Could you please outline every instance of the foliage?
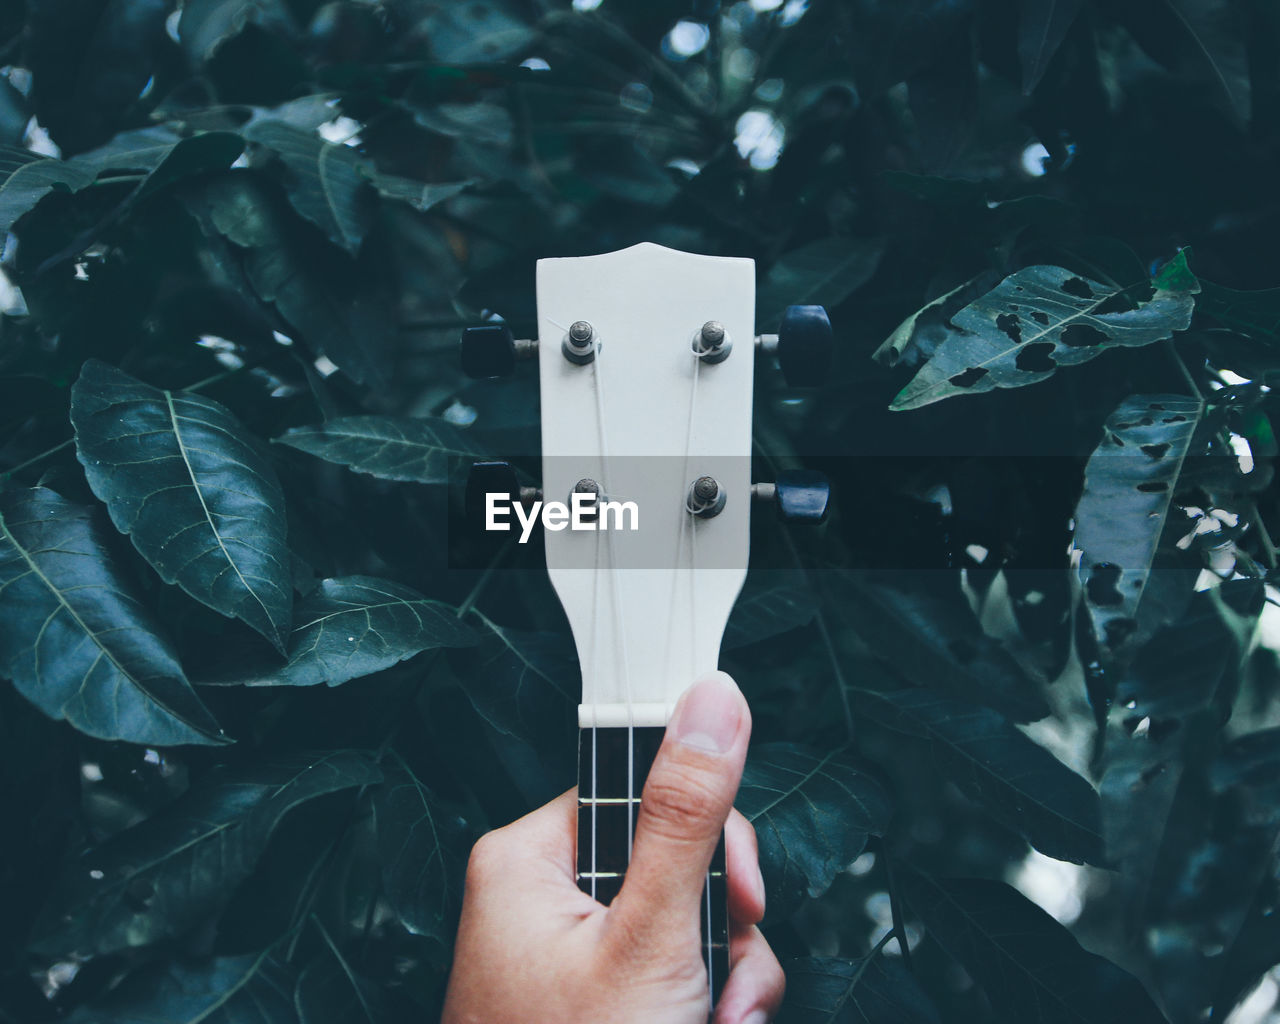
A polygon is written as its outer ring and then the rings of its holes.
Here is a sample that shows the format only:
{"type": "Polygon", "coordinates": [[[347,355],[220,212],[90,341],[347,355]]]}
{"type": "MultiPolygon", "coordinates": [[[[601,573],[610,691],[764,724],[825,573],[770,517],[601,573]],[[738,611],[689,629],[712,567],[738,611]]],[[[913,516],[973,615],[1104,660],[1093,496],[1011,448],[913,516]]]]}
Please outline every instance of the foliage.
{"type": "Polygon", "coordinates": [[[758,261],[758,329],[771,331],[788,303],[824,302],[837,331],[834,365],[823,387],[799,395],[762,363],[754,397],[759,479],[803,459],[833,478],[830,522],[804,535],[756,517],[750,577],[721,658],[752,701],[756,738],[739,804],[756,823],[770,902],[766,933],[790,972],[789,1021],[1224,1021],[1279,959],[1277,590],[1276,380],[1280,375],[1280,261],[1274,245],[1280,130],[1280,12],[1262,0],[652,0],[333,0],[29,0],[0,7],[0,272],[0,796],[10,839],[0,870],[0,1020],[303,1022],[432,1019],[441,1005],[468,844],[573,784],[577,665],[536,547],[478,553],[457,522],[457,468],[475,456],[537,456],[537,387],[526,367],[505,383],[465,381],[455,358],[458,329],[500,316],[522,337],[533,329],[535,259],[614,250],[642,240],[758,261]]]}

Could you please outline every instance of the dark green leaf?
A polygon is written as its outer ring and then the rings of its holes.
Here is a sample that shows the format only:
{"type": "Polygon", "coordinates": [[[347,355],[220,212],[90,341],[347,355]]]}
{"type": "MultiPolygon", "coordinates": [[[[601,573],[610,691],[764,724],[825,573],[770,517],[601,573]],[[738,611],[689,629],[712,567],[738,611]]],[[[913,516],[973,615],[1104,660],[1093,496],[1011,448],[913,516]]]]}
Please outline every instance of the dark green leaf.
{"type": "Polygon", "coordinates": [[[893,730],[927,739],[943,776],[1050,857],[1079,863],[1103,863],[1103,852],[1099,800],[1092,786],[994,711],[941,696],[921,688],[889,692],[857,691],[855,707],[893,730]]]}
{"type": "Polygon", "coordinates": [[[395,297],[384,255],[364,250],[354,262],[341,251],[319,247],[289,219],[266,191],[246,175],[234,174],[207,182],[185,199],[207,235],[222,238],[243,250],[243,271],[253,298],[275,307],[282,317],[353,380],[373,387],[387,387],[388,359],[394,339],[395,297]]]}
{"type": "Polygon", "coordinates": [[[355,470],[386,479],[424,483],[441,483],[447,481],[449,459],[456,456],[477,456],[483,453],[465,432],[443,419],[381,416],[353,416],[329,420],[316,425],[290,429],[275,441],[327,460],[349,466],[355,470]]]}
{"type": "Polygon", "coordinates": [[[900,675],[920,686],[943,690],[965,700],[994,708],[1016,722],[1036,721],[1049,713],[1049,706],[1037,681],[1030,676],[999,642],[986,634],[964,595],[954,574],[920,574],[914,574],[910,584],[862,579],[848,573],[841,580],[842,614],[864,640],[900,675]]]}
{"type": "Polygon", "coordinates": [[[164,21],[170,5],[164,0],[44,0],[29,7],[23,63],[34,76],[31,94],[36,115],[62,149],[69,153],[82,151],[109,138],[126,110],[134,104],[153,72],[158,52],[164,44],[164,21]]]}
{"type": "Polygon", "coordinates": [[[1160,623],[1154,601],[1150,610],[1143,605],[1160,541],[1186,456],[1203,410],[1198,400],[1175,395],[1139,395],[1124,400],[1107,420],[1104,438],[1087,463],[1084,491],[1076,509],[1075,545],[1082,553],[1078,572],[1084,586],[1084,601],[1104,654],[1115,658],[1145,641],[1160,623]]]}
{"type": "Polygon", "coordinates": [[[427,6],[425,15],[416,29],[428,43],[431,55],[437,60],[448,63],[494,62],[514,55],[535,39],[535,31],[514,10],[513,5],[503,0],[459,0],[450,4],[427,6]]]}
{"type": "Polygon", "coordinates": [[[297,1024],[293,998],[294,984],[291,973],[268,949],[261,952],[188,963],[178,961],[149,965],[132,975],[99,1002],[81,1009],[67,1019],[73,1024],[204,1024],[297,1024]]]}
{"type": "Polygon", "coordinates": [[[444,183],[426,183],[394,175],[376,172],[365,168],[363,172],[369,179],[379,194],[387,198],[406,203],[418,212],[423,212],[459,194],[471,185],[471,181],[444,183]]]}
{"type": "Polygon", "coordinates": [[[351,964],[331,947],[325,949],[299,973],[294,996],[294,1003],[300,1024],[375,1024],[384,1018],[384,989],[355,972],[351,964]]]}
{"type": "Polygon", "coordinates": [[[250,686],[309,686],[324,683],[331,687],[378,672],[427,649],[471,646],[477,642],[476,633],[458,619],[454,608],[391,581],[360,576],[321,580],[296,606],[294,627],[288,643],[286,664],[230,681],[250,686]]]}
{"type": "Polygon", "coordinates": [[[76,433],[77,454],[93,492],[107,504],[113,522],[164,579],[220,613],[242,619],[283,652],[291,617],[292,589],[282,493],[273,469],[256,441],[222,405],[202,396],[153,388],[102,362],[89,360],[72,390],[71,417],[76,433]]]}
{"type": "Polygon", "coordinates": [[[1023,93],[1029,96],[1043,76],[1049,64],[1081,10],[1084,0],[1023,0],[1020,11],[1018,48],[1023,74],[1023,93]]]}
{"type": "Polygon", "coordinates": [[[387,769],[385,781],[374,791],[374,808],[379,856],[385,893],[404,925],[414,933],[450,943],[461,899],[462,883],[471,836],[466,821],[448,807],[414,776],[402,763],[387,769]]]}
{"type": "Polygon", "coordinates": [[[729,650],[755,643],[803,626],[812,621],[818,610],[811,588],[807,587],[803,578],[777,582],[767,578],[764,583],[758,583],[750,576],[730,615],[721,644],[723,650],[729,650]]]}
{"type": "MultiPolygon", "coordinates": [[[[1111,348],[1146,346],[1189,327],[1198,285],[1189,273],[1157,278],[1154,296],[1131,310],[1102,311],[1122,296],[1124,290],[1087,279],[1057,266],[1030,266],[1003,280],[995,289],[951,316],[955,329],[890,405],[896,411],[917,408],[956,395],[981,393],[1000,387],[1019,387],[1047,379],[1058,367],[1082,364],[1111,348]]],[[[1173,262],[1185,268],[1185,254],[1180,253],[1173,262]]]]}
{"type": "Polygon", "coordinates": [[[1137,980],[1104,958],[1086,952],[1063,926],[1007,884],[980,879],[933,879],[904,867],[899,873],[899,885],[912,910],[920,917],[929,935],[956,959],[984,990],[1000,1020],[1025,1024],[1161,1024],[1166,1020],[1137,980]]]}
{"type": "Polygon", "coordinates": [[[335,243],[354,255],[359,249],[370,226],[373,206],[362,169],[363,161],[353,147],[324,139],[318,133],[267,116],[251,120],[243,129],[246,140],[267,148],[283,163],[288,173],[286,189],[290,202],[298,212],[320,228],[335,243]]]}
{"type": "Polygon", "coordinates": [[[0,491],[0,662],[19,690],[52,718],[64,718],[80,730],[96,737],[162,745],[218,742],[222,732],[193,691],[169,642],[156,634],[150,614],[131,592],[112,560],[89,510],[68,502],[49,489],[0,491]]]}
{"type": "Polygon", "coordinates": [[[247,25],[255,25],[286,36],[294,31],[293,20],[285,3],[280,0],[191,0],[183,3],[177,29],[180,43],[193,63],[199,63],[209,59],[222,43],[241,32],[247,25]]]}
{"type": "Polygon", "coordinates": [[[560,734],[556,723],[568,722],[580,691],[579,673],[572,641],[566,634],[521,631],[498,625],[479,613],[474,614],[485,626],[478,651],[462,656],[471,668],[465,690],[477,712],[497,730],[530,742],[545,741],[560,734]]]}
{"type": "Polygon", "coordinates": [[[55,189],[77,192],[101,177],[128,172],[142,172],[147,175],[137,187],[133,197],[135,201],[183,177],[209,170],[227,167],[239,154],[243,146],[236,134],[212,131],[185,139],[167,124],[121,133],[103,146],[67,160],[41,158],[27,150],[14,147],[0,147],[0,230],[9,231],[15,222],[55,189]]]}
{"type": "Polygon", "coordinates": [[[1247,820],[1252,824],[1273,827],[1280,824],[1280,728],[1274,727],[1256,731],[1237,738],[1225,747],[1212,766],[1211,780],[1214,790],[1219,793],[1235,792],[1245,800],[1247,820]]]}
{"type": "Polygon", "coordinates": [[[1196,307],[1230,329],[1255,339],[1274,343],[1280,340],[1280,288],[1245,291],[1237,290],[1202,281],[1202,292],[1196,307]]]}
{"type": "Polygon", "coordinates": [[[851,960],[828,957],[806,957],[786,963],[787,985],[785,999],[777,1019],[778,1024],[940,1024],[941,1020],[935,1007],[914,976],[900,961],[878,955],[869,960],[851,960]]]}
{"type": "Polygon", "coordinates": [[[215,769],[162,811],[82,854],[67,867],[36,932],[35,949],[52,954],[103,953],[170,940],[199,923],[225,903],[234,887],[248,877],[282,817],[298,805],[326,794],[379,782],[383,774],[368,756],[356,751],[335,751],[313,757],[296,756],[263,763],[215,769]]]}
{"type": "Polygon", "coordinates": [[[807,897],[817,897],[828,889],[838,874],[862,852],[869,836],[882,834],[890,815],[888,799],[877,782],[852,764],[843,750],[825,754],[791,743],[761,744],[751,749],[735,805],[755,827],[766,886],[769,918],[784,919],[807,897]]]}
{"type": "Polygon", "coordinates": [[[904,320],[886,340],[873,352],[872,359],[892,368],[902,362],[912,367],[931,357],[938,347],[955,330],[948,323],[950,317],[975,297],[988,290],[993,281],[983,274],[969,280],[929,302],[904,320]]]}
{"type": "Polygon", "coordinates": [[[756,301],[758,329],[775,329],[787,305],[820,303],[831,310],[869,280],[876,271],[884,249],[883,240],[875,238],[825,238],[786,253],[766,272],[758,287],[756,301]]]}

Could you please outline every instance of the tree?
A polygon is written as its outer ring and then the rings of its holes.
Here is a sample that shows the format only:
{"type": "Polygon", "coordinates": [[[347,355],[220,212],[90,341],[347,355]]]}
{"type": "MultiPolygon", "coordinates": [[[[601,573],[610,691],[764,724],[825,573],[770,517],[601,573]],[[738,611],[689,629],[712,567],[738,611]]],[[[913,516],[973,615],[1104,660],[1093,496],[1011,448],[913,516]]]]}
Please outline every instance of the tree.
{"type": "Polygon", "coordinates": [[[833,477],[832,521],[807,537],[762,527],[723,659],[753,703],[757,741],[739,803],[757,825],[770,900],[767,934],[789,967],[788,1021],[1222,1021],[1280,957],[1277,903],[1277,498],[1271,381],[1280,373],[1280,263],[1271,244],[1280,138],[1280,12],[1262,0],[800,0],[747,2],[423,0],[30,0],[0,12],[7,78],[0,80],[4,481],[0,499],[0,754],[8,851],[0,875],[3,1020],[303,1021],[431,1019],[442,997],[465,855],[473,838],[572,784],[576,663],[534,546],[460,569],[449,483],[474,456],[526,454],[537,421],[533,381],[466,382],[454,356],[458,330],[491,314],[532,329],[534,260],[610,250],[641,240],[758,260],[758,328],[770,330],[787,302],[825,302],[837,330],[836,366],[824,387],[802,397],[763,373],[755,400],[760,473],[804,461],[833,477]]]}

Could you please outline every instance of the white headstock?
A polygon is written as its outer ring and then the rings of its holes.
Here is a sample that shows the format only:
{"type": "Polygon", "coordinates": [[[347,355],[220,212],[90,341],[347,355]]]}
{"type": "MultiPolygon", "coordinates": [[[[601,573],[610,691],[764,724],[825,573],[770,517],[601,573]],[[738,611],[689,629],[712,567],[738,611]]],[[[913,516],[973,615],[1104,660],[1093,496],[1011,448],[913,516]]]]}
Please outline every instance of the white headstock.
{"type": "Polygon", "coordinates": [[[665,725],[677,697],[702,673],[716,668],[723,629],[746,574],[751,496],[750,469],[754,343],[755,269],[752,260],[694,255],[644,243],[612,254],[538,261],[537,280],[544,498],[566,502],[580,479],[598,480],[607,499],[636,502],[639,530],[544,531],[548,572],[574,631],[584,681],[580,725],[665,725]],[[726,499],[722,511],[710,519],[694,517],[685,506],[691,484],[702,475],[714,477],[726,499]],[[703,325],[711,320],[723,324],[732,346],[727,357],[715,363],[697,357],[692,346],[703,325]],[[595,331],[594,360],[578,364],[561,347],[571,325],[583,320],[595,331]]]}

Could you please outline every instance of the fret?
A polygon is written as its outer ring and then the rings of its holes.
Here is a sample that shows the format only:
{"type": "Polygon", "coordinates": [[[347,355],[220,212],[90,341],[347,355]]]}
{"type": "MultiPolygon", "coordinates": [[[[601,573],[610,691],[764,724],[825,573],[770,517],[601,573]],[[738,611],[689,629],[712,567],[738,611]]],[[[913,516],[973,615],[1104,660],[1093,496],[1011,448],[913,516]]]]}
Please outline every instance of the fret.
{"type": "Polygon", "coordinates": [[[627,798],[623,797],[614,798],[598,797],[600,798],[584,797],[578,797],[579,806],[628,804],[637,805],[641,802],[640,797],[627,798]]]}

